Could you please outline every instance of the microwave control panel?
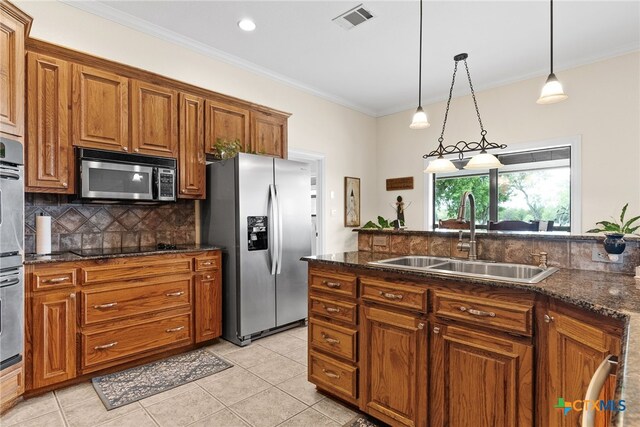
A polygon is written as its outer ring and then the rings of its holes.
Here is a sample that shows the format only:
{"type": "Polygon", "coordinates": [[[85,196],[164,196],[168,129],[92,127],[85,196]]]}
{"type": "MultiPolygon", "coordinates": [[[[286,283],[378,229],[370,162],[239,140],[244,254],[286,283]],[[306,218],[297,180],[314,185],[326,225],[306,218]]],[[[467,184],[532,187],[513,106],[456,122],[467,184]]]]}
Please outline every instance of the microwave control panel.
{"type": "Polygon", "coordinates": [[[169,169],[158,169],[158,200],[175,200],[175,170],[169,169]]]}

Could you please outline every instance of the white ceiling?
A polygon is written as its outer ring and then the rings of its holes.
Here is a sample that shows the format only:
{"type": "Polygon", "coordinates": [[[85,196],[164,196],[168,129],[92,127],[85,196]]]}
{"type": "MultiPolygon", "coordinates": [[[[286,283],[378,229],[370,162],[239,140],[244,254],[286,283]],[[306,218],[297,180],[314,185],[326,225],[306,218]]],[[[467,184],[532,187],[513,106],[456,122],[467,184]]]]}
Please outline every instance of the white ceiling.
{"type": "MultiPolygon", "coordinates": [[[[334,101],[375,116],[380,116],[415,107],[417,103],[419,1],[362,1],[377,17],[347,32],[332,22],[333,18],[358,5],[360,1],[67,1],[71,5],[155,35],[181,43],[218,58],[274,77],[334,101]],[[244,17],[254,18],[257,30],[249,34],[238,29],[237,21],[244,17]]],[[[453,54],[469,52],[469,64],[475,87],[479,90],[539,75],[543,81],[549,65],[549,4],[547,0],[525,1],[426,1],[424,7],[423,104],[446,98],[453,68],[453,54]]],[[[640,1],[582,1],[556,0],[555,5],[555,67],[558,71],[630,51],[640,49],[640,1]]],[[[455,94],[469,92],[461,79],[455,94]]]]}

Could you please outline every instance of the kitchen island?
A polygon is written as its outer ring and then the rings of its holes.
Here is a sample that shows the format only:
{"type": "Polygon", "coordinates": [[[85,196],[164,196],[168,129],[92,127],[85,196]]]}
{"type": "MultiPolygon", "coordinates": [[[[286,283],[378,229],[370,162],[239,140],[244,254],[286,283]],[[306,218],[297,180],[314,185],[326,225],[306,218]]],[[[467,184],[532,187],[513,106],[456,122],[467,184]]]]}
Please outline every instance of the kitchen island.
{"type": "Polygon", "coordinates": [[[631,275],[567,269],[563,268],[536,285],[462,277],[443,277],[437,274],[372,265],[368,262],[391,258],[390,254],[359,251],[303,258],[309,262],[309,380],[325,391],[392,425],[463,425],[471,419],[475,425],[566,426],[578,423],[580,412],[572,409],[565,417],[555,406],[561,397],[567,402],[584,399],[586,387],[599,364],[608,356],[618,356],[617,376],[611,375],[599,397],[605,400],[625,400],[628,408],[623,412],[597,412],[598,425],[637,425],[640,421],[638,408],[632,406],[640,396],[639,364],[640,291],[631,275]]]}

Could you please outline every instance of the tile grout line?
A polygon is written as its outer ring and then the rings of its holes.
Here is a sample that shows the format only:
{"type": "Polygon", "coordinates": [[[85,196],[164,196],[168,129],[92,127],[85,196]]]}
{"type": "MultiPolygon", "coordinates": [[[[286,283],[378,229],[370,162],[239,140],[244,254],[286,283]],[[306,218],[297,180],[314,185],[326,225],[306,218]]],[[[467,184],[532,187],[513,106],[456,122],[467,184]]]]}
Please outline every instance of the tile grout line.
{"type": "Polygon", "coordinates": [[[67,427],[71,426],[70,425],[67,419],[61,404],[59,400],[56,392],[54,390],[53,394],[56,401],[56,403],[58,407],[58,411],[60,414],[63,420],[64,425],[67,427]]]}

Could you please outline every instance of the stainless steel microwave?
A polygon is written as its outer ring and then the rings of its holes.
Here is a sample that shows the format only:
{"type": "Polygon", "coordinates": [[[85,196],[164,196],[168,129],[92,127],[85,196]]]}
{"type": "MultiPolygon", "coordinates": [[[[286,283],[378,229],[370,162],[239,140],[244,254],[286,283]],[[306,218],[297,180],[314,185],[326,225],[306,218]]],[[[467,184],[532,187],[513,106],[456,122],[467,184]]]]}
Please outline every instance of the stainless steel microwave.
{"type": "Polygon", "coordinates": [[[79,170],[79,191],[81,199],[118,200],[155,201],[176,201],[176,159],[104,151],[91,149],[78,148],[77,155],[79,170]]]}

